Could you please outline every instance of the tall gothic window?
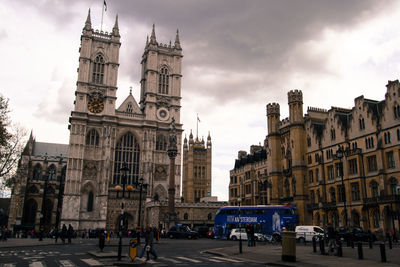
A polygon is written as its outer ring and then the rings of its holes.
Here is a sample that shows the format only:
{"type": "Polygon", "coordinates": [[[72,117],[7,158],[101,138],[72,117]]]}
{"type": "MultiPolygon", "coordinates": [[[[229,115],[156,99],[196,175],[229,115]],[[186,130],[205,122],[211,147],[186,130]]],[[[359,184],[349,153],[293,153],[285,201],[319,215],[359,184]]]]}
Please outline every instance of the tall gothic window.
{"type": "Polygon", "coordinates": [[[86,145],[91,146],[99,146],[99,136],[98,132],[94,129],[91,129],[88,133],[86,137],[86,145]]]}
{"type": "Polygon", "coordinates": [[[101,55],[98,55],[95,60],[93,64],[92,82],[98,84],[103,84],[104,76],[105,61],[101,55]]]}
{"type": "Polygon", "coordinates": [[[371,190],[371,196],[374,197],[378,197],[379,195],[378,183],[377,182],[373,180],[373,182],[372,180],[370,184],[371,190]]]}
{"type": "Polygon", "coordinates": [[[331,202],[336,202],[336,192],[334,187],[330,187],[329,192],[331,200],[331,202]]]}
{"type": "Polygon", "coordinates": [[[36,164],[33,171],[32,179],[35,180],[40,180],[42,175],[42,168],[40,164],[36,164]]]}
{"type": "Polygon", "coordinates": [[[127,163],[129,170],[127,174],[126,180],[126,184],[132,184],[138,181],[139,174],[140,150],[139,143],[136,137],[132,133],[128,132],[128,133],[121,137],[116,145],[114,163],[114,171],[113,184],[122,184],[123,173],[119,170],[122,168],[122,164],[125,162],[127,163]]]}
{"type": "Polygon", "coordinates": [[[290,195],[290,185],[288,180],[286,179],[284,183],[284,185],[286,197],[289,197],[290,195]]]}
{"type": "Polygon", "coordinates": [[[160,150],[165,151],[167,150],[167,141],[165,136],[161,134],[159,134],[158,136],[157,134],[156,143],[156,150],[160,150]]]}
{"type": "Polygon", "coordinates": [[[92,191],[90,191],[88,195],[87,210],[89,212],[93,211],[93,204],[94,196],[92,191]]]}
{"type": "Polygon", "coordinates": [[[55,165],[54,166],[53,164],[49,166],[47,170],[48,178],[49,181],[53,181],[57,180],[57,173],[55,165]]]}
{"type": "Polygon", "coordinates": [[[163,67],[160,72],[159,77],[159,88],[158,92],[161,94],[168,94],[169,84],[169,78],[168,69],[165,67],[163,67]]]}
{"type": "Polygon", "coordinates": [[[127,112],[128,113],[132,113],[133,111],[132,104],[130,101],[127,105],[126,113],[127,112]]]}

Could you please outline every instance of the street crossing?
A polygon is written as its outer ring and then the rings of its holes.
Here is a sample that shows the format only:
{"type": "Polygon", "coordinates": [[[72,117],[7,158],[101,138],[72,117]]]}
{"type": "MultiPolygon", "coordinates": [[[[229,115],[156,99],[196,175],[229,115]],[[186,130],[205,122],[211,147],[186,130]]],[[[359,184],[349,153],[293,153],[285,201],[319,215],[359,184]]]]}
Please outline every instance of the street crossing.
{"type": "MultiPolygon", "coordinates": [[[[52,265],[57,265],[60,267],[68,267],[89,266],[105,266],[105,264],[95,259],[91,258],[84,258],[86,259],[73,260],[75,261],[65,259],[52,261],[52,265]]],[[[27,264],[27,266],[32,267],[45,267],[47,266],[46,261],[42,260],[42,261],[33,260],[27,264]]],[[[0,262],[0,267],[16,267],[17,263],[5,263],[1,264],[0,262]]]]}

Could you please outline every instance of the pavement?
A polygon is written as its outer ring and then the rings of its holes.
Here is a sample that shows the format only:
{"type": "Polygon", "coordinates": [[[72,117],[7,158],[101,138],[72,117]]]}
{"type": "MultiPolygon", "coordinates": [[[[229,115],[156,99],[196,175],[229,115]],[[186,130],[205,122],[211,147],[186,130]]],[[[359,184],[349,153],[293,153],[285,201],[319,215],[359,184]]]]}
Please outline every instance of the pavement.
{"type": "MultiPolygon", "coordinates": [[[[355,266],[363,265],[363,267],[376,266],[400,266],[400,245],[395,245],[393,249],[389,249],[386,243],[386,253],[387,263],[381,263],[380,249],[377,243],[371,250],[366,244],[363,247],[363,260],[359,260],[357,247],[353,249],[345,246],[343,248],[343,257],[321,255],[319,251],[314,253],[310,244],[306,246],[302,244],[296,244],[296,262],[290,262],[282,261],[282,247],[279,245],[274,245],[261,243],[257,243],[257,247],[248,247],[245,241],[243,242],[242,253],[239,253],[239,242],[233,242],[232,246],[210,249],[201,252],[204,253],[241,260],[247,262],[257,263],[269,266],[308,266],[312,267],[355,266]]],[[[60,239],[56,244],[54,239],[44,238],[42,242],[37,239],[24,238],[22,239],[16,238],[12,238],[5,241],[0,241],[0,250],[6,248],[63,245],[60,239]]],[[[87,253],[100,259],[108,259],[116,266],[129,266],[146,265],[146,260],[137,258],[133,261],[127,255],[123,255],[122,261],[117,262],[117,253],[109,251],[100,252],[100,250],[92,250],[87,253]]],[[[118,239],[113,239],[115,240],[106,246],[118,246],[118,239]]],[[[72,244],[82,243],[82,239],[73,239],[72,244]]],[[[169,241],[161,239],[159,243],[166,243],[169,241]]],[[[148,262],[147,265],[152,264],[148,262]]]]}
{"type": "Polygon", "coordinates": [[[349,266],[357,266],[361,265],[364,267],[375,266],[400,266],[400,247],[396,246],[391,250],[389,250],[386,244],[386,252],[387,262],[383,263],[381,262],[379,245],[375,245],[372,250],[365,244],[363,247],[363,260],[359,260],[357,248],[343,247],[343,257],[339,257],[332,255],[321,255],[319,251],[314,253],[311,245],[305,246],[301,244],[296,244],[296,262],[290,262],[282,261],[282,247],[278,245],[262,244],[258,243],[257,247],[248,247],[245,241],[242,248],[242,253],[239,253],[239,245],[237,245],[230,247],[219,248],[202,251],[205,253],[242,260],[249,262],[258,263],[268,266],[308,266],[312,267],[349,266]]]}

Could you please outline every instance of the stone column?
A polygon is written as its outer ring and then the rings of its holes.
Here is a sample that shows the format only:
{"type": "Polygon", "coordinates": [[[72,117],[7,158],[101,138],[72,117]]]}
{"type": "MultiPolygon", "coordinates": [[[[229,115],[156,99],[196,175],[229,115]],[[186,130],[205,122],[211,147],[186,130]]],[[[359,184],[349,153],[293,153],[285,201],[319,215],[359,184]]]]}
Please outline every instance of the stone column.
{"type": "Polygon", "coordinates": [[[169,137],[168,155],[170,159],[169,172],[169,177],[168,200],[168,219],[169,227],[177,225],[176,224],[175,201],[175,159],[177,155],[177,140],[176,133],[175,120],[176,119],[172,118],[169,137]]]}

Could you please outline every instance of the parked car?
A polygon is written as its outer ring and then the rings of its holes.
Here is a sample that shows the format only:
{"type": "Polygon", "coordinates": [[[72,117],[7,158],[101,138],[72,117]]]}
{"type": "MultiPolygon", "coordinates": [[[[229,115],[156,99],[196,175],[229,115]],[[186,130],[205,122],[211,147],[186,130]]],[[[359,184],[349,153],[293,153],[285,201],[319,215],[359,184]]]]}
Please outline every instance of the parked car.
{"type": "Polygon", "coordinates": [[[171,227],[167,233],[167,236],[172,239],[175,238],[181,238],[196,239],[199,237],[199,233],[195,231],[192,231],[189,227],[185,226],[177,225],[179,226],[175,226],[171,227]]]}
{"type": "Polygon", "coordinates": [[[312,238],[315,237],[323,237],[324,233],[324,229],[318,226],[296,226],[295,230],[296,234],[296,239],[300,242],[308,241],[312,241],[312,238]]]}
{"type": "Polygon", "coordinates": [[[358,241],[368,242],[371,237],[372,241],[376,241],[377,239],[375,235],[371,233],[363,231],[363,229],[359,227],[344,227],[344,226],[338,228],[338,236],[341,240],[346,242],[349,241],[360,242],[358,241]]]}
{"type": "Polygon", "coordinates": [[[201,237],[206,237],[207,233],[209,229],[209,227],[207,226],[196,226],[193,228],[193,232],[194,231],[198,232],[200,238],[201,237]]]}
{"type": "Polygon", "coordinates": [[[211,227],[207,233],[206,236],[208,238],[214,238],[215,232],[215,231],[213,227],[211,227]]]}
{"type": "MultiPolygon", "coordinates": [[[[232,229],[231,233],[230,234],[229,239],[234,240],[239,240],[240,238],[243,240],[247,240],[247,234],[244,227],[240,229],[232,229]]],[[[255,242],[256,241],[264,241],[266,237],[263,234],[259,233],[254,233],[255,242]]]]}

